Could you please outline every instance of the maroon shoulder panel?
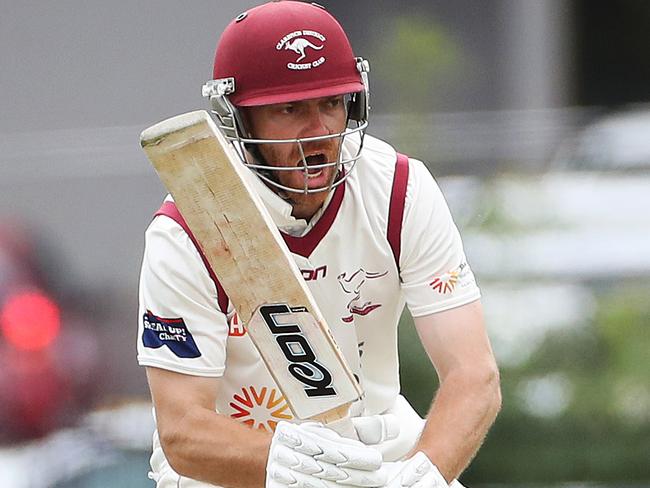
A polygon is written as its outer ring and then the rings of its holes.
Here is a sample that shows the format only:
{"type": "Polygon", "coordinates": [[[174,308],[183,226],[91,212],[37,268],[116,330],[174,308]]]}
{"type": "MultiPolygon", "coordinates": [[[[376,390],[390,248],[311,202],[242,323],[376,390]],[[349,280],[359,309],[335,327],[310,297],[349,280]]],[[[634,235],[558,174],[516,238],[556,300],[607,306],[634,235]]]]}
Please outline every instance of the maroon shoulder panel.
{"type": "Polygon", "coordinates": [[[163,215],[169,217],[181,226],[195,245],[207,270],[217,289],[218,301],[218,305],[221,311],[225,314],[227,313],[228,302],[228,298],[209,263],[208,262],[203,251],[188,226],[174,202],[167,201],[163,203],[159,210],[153,215],[156,216],[163,215]]]}
{"type": "Polygon", "coordinates": [[[401,249],[401,235],[409,171],[408,156],[397,152],[397,158],[390,200],[387,230],[387,238],[391,247],[397,268],[399,269],[399,264],[401,249]]]}

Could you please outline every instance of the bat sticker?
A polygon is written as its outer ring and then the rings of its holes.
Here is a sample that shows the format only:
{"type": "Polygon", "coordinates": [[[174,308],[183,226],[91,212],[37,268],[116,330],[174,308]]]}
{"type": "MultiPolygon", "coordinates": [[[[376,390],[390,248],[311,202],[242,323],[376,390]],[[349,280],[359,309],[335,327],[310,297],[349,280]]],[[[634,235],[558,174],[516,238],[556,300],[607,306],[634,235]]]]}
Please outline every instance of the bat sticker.
{"type": "Polygon", "coordinates": [[[261,305],[259,312],[285,357],[290,362],[288,369],[292,376],[305,385],[304,391],[308,397],[332,396],[337,394],[336,390],[331,386],[332,380],[332,375],[326,368],[317,361],[314,351],[297,323],[280,323],[277,319],[282,316],[286,316],[296,312],[307,312],[304,307],[291,308],[285,304],[261,305]]]}

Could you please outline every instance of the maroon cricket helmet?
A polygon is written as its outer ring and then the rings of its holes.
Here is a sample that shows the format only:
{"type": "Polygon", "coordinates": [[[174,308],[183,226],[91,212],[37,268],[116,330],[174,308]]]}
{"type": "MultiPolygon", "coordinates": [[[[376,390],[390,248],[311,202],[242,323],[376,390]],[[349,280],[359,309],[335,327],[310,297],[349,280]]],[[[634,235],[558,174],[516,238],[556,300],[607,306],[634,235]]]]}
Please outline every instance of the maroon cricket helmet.
{"type": "Polygon", "coordinates": [[[234,91],[229,98],[234,106],[253,106],[362,92],[364,85],[349,40],[337,20],[319,5],[290,0],[266,3],[242,13],[228,25],[219,40],[215,54],[213,79],[234,78],[234,91]]]}

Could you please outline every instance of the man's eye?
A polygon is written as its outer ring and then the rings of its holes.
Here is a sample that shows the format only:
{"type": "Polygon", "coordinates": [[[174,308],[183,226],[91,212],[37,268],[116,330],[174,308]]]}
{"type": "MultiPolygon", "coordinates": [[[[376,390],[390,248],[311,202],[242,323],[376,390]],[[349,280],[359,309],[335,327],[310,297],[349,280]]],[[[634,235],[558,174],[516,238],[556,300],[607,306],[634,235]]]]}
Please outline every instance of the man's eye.
{"type": "Polygon", "coordinates": [[[286,105],[283,105],[281,108],[281,112],[284,113],[288,113],[286,114],[292,113],[296,110],[295,109],[294,105],[290,104],[286,105]]]}
{"type": "Polygon", "coordinates": [[[342,99],[338,97],[328,100],[328,102],[329,106],[333,108],[339,107],[342,103],[342,99]]]}

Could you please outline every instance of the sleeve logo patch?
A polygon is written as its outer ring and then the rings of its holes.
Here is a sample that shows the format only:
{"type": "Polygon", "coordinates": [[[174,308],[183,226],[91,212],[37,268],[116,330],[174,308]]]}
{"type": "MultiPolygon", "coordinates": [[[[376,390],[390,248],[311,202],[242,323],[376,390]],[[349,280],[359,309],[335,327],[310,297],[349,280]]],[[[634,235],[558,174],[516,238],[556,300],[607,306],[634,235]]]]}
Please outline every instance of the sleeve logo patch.
{"type": "Polygon", "coordinates": [[[449,271],[435,278],[429,285],[436,291],[441,294],[452,293],[454,290],[458,281],[459,273],[458,271],[449,271]]]}
{"type": "Polygon", "coordinates": [[[144,330],[142,339],[145,347],[156,349],[166,345],[176,356],[182,358],[196,358],[202,356],[192,336],[182,318],[164,318],[158,317],[148,310],[143,316],[143,320],[144,330]]]}
{"type": "Polygon", "coordinates": [[[472,277],[468,266],[466,262],[462,262],[457,268],[434,278],[429,284],[432,288],[434,290],[441,294],[453,293],[457,287],[462,288],[466,287],[471,281],[467,279],[472,277]]]}

